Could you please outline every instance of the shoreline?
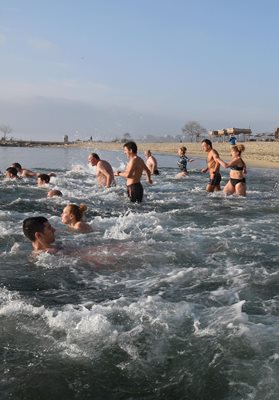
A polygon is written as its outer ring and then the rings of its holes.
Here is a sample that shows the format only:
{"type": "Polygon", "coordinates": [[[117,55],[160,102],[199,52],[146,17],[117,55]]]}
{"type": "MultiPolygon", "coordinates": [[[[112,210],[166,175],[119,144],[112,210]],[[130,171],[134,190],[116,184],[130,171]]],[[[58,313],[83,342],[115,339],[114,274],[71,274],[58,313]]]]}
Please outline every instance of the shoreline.
{"type": "MultiPolygon", "coordinates": [[[[279,142],[244,142],[245,150],[243,153],[243,157],[248,167],[279,169],[279,142]]],[[[177,155],[178,148],[185,145],[187,148],[187,155],[190,157],[198,157],[206,160],[206,154],[202,152],[200,143],[189,143],[171,142],[169,143],[137,143],[139,152],[142,152],[149,149],[156,155],[156,153],[164,154],[177,155]]],[[[67,147],[73,147],[90,149],[99,150],[123,150],[123,143],[105,142],[82,142],[84,143],[72,144],[67,145],[67,147]]],[[[230,150],[231,146],[226,142],[224,143],[213,143],[213,148],[219,152],[221,158],[226,160],[226,161],[231,159],[230,150]]]]}
{"type": "MultiPolygon", "coordinates": [[[[243,157],[248,167],[279,169],[279,141],[275,142],[244,142],[245,150],[243,153],[243,157]]],[[[123,150],[123,143],[117,142],[102,142],[98,141],[78,142],[65,144],[62,142],[37,142],[23,142],[0,144],[1,147],[21,147],[34,148],[36,147],[43,148],[57,147],[62,148],[81,148],[96,152],[100,150],[115,151],[119,151],[123,150]]],[[[156,143],[145,143],[137,142],[139,153],[149,149],[156,155],[156,153],[163,154],[177,155],[177,149],[182,146],[187,146],[187,155],[190,157],[198,157],[206,160],[206,154],[202,152],[200,143],[172,142],[156,143]]],[[[213,148],[219,152],[221,158],[225,160],[230,160],[230,150],[231,146],[228,142],[218,143],[213,143],[213,148]]]]}

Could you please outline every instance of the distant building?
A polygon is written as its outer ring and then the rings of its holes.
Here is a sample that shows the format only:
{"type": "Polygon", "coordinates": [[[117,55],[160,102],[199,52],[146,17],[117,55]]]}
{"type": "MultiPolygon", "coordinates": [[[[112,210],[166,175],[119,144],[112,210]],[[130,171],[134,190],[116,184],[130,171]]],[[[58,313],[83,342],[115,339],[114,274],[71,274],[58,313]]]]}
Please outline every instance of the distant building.
{"type": "Polygon", "coordinates": [[[69,140],[68,135],[64,135],[64,144],[68,144],[69,142],[69,140]]]}

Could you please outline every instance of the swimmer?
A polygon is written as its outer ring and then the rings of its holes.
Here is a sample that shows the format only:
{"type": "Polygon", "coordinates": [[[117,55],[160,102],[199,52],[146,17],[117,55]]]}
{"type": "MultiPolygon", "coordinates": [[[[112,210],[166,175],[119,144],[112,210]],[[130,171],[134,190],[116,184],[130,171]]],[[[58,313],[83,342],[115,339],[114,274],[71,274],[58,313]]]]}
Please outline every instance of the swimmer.
{"type": "Polygon", "coordinates": [[[57,197],[61,197],[62,196],[62,192],[58,190],[54,189],[50,190],[47,194],[48,199],[49,198],[57,196],[57,197]]]}
{"type": "Polygon", "coordinates": [[[151,171],[151,175],[159,175],[159,173],[157,165],[157,161],[155,157],[152,154],[150,150],[148,150],[144,152],[146,159],[146,164],[150,171],[151,171]]]}
{"type": "Polygon", "coordinates": [[[239,196],[246,196],[246,181],[245,176],[247,171],[245,163],[241,157],[241,155],[245,149],[244,145],[240,144],[231,147],[231,152],[232,160],[227,163],[222,160],[218,157],[216,157],[217,162],[224,168],[230,168],[230,178],[223,190],[224,194],[230,195],[235,194],[239,196]]]}
{"type": "Polygon", "coordinates": [[[115,182],[113,170],[111,166],[107,161],[103,160],[101,160],[98,154],[94,153],[93,153],[88,156],[88,161],[92,166],[96,166],[96,176],[98,184],[101,187],[106,187],[108,188],[115,184],[115,182]]]}
{"type": "Polygon", "coordinates": [[[147,178],[148,183],[152,185],[151,173],[149,169],[146,165],[142,158],[137,155],[137,146],[135,142],[128,142],[124,144],[124,152],[129,160],[125,171],[121,171],[115,172],[115,176],[119,176],[124,177],[127,181],[127,192],[128,196],[132,202],[142,202],[143,196],[143,188],[141,182],[140,182],[143,171],[145,171],[147,178]]]}
{"type": "Polygon", "coordinates": [[[46,174],[39,174],[37,178],[37,185],[40,186],[46,186],[44,185],[49,184],[50,180],[50,176],[46,174]]]}
{"type": "Polygon", "coordinates": [[[58,250],[58,248],[53,246],[55,239],[55,230],[48,221],[45,217],[40,216],[27,218],[23,221],[23,233],[32,243],[33,250],[34,254],[43,252],[52,253],[56,253],[58,250]]]}
{"type": "Polygon", "coordinates": [[[126,251],[127,251],[127,243],[123,249],[123,247],[118,245],[113,248],[112,256],[109,252],[113,247],[108,248],[106,252],[107,256],[102,260],[100,261],[98,256],[94,254],[99,251],[100,257],[103,256],[104,249],[104,245],[84,248],[63,248],[55,245],[55,229],[52,227],[47,218],[40,216],[27,218],[23,222],[23,233],[32,243],[33,250],[32,254],[36,256],[42,253],[47,253],[59,255],[59,254],[68,255],[72,257],[79,257],[86,262],[92,263],[96,266],[101,267],[109,265],[114,265],[119,259],[119,255],[126,251]]]}
{"type": "Polygon", "coordinates": [[[16,179],[20,178],[18,177],[16,168],[12,167],[8,167],[6,170],[6,175],[5,173],[6,178],[12,179],[16,179]]]}
{"type": "Polygon", "coordinates": [[[207,153],[207,168],[202,169],[201,172],[204,173],[208,172],[210,178],[208,183],[206,187],[206,191],[209,192],[213,192],[222,190],[221,189],[220,184],[221,180],[220,169],[220,165],[217,159],[219,156],[218,152],[214,149],[212,147],[212,143],[209,139],[205,139],[201,141],[202,146],[202,150],[207,153]]]}
{"type": "Polygon", "coordinates": [[[80,232],[81,233],[87,233],[92,231],[92,229],[89,224],[86,223],[82,221],[83,214],[86,210],[87,209],[86,205],[82,204],[78,206],[74,204],[68,204],[63,210],[61,217],[62,223],[67,225],[69,228],[80,232]]]}
{"type": "Polygon", "coordinates": [[[179,160],[177,162],[178,168],[179,166],[180,171],[176,176],[176,178],[181,178],[187,176],[188,176],[187,164],[188,162],[192,162],[194,161],[193,159],[189,159],[186,155],[187,149],[185,146],[183,146],[178,149],[179,160]]]}
{"type": "MultiPolygon", "coordinates": [[[[17,169],[18,176],[21,177],[26,177],[28,178],[33,177],[37,177],[41,174],[40,172],[36,172],[29,170],[25,168],[22,168],[21,164],[20,164],[16,162],[12,164],[11,163],[11,167],[13,167],[17,169]]],[[[49,176],[56,176],[56,174],[54,173],[50,173],[49,176]]]]}

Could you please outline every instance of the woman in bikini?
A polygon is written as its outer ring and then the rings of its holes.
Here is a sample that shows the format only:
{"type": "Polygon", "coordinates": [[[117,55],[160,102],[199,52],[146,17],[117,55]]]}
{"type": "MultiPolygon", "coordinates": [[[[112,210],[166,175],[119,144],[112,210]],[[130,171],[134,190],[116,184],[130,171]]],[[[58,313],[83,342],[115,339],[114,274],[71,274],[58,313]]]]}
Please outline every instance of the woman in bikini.
{"type": "Polygon", "coordinates": [[[225,194],[230,195],[235,194],[239,196],[246,196],[246,182],[245,178],[246,172],[246,165],[241,156],[241,155],[245,149],[244,145],[240,144],[238,145],[232,146],[231,150],[232,160],[227,163],[220,159],[221,158],[216,158],[216,160],[222,167],[226,168],[230,168],[230,178],[223,190],[225,194]]]}
{"type": "Polygon", "coordinates": [[[87,208],[86,205],[82,204],[78,206],[74,204],[68,204],[63,210],[61,217],[62,223],[67,225],[69,228],[80,232],[81,233],[87,233],[92,231],[90,225],[85,222],[82,221],[83,214],[87,208]]]}

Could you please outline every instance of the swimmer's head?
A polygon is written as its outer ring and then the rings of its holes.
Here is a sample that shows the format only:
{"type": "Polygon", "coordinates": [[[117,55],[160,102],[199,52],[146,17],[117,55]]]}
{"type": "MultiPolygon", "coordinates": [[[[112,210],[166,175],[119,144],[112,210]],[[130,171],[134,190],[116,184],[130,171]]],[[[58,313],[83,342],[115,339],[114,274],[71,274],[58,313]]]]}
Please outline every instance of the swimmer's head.
{"type": "Polygon", "coordinates": [[[67,224],[75,223],[81,221],[82,218],[85,211],[86,211],[87,207],[86,205],[82,204],[79,206],[78,206],[75,204],[68,204],[63,210],[61,217],[62,223],[67,224]]]}
{"type": "Polygon", "coordinates": [[[183,146],[179,148],[178,151],[178,155],[183,156],[186,154],[187,148],[184,146],[183,146]]]}
{"type": "Polygon", "coordinates": [[[203,151],[208,152],[212,149],[212,142],[208,139],[203,139],[202,142],[201,141],[203,151]]]}
{"type": "Polygon", "coordinates": [[[50,182],[50,178],[49,175],[45,174],[39,174],[37,178],[37,182],[38,186],[44,186],[44,185],[49,183],[50,182]]]}
{"type": "Polygon", "coordinates": [[[6,177],[12,179],[19,177],[17,175],[17,169],[14,167],[10,167],[6,169],[6,177]]]}
{"type": "Polygon", "coordinates": [[[26,218],[23,222],[23,232],[26,237],[32,242],[39,241],[43,242],[48,245],[54,242],[55,240],[55,236],[54,234],[55,230],[48,221],[45,217],[39,216],[38,217],[34,217],[26,218]]]}
{"type": "Polygon", "coordinates": [[[150,157],[152,154],[150,150],[146,150],[144,153],[146,158],[150,157]]]}
{"type": "Polygon", "coordinates": [[[48,199],[49,198],[56,196],[60,197],[62,196],[62,192],[58,190],[54,189],[53,189],[49,191],[47,195],[48,199]]]}
{"type": "Polygon", "coordinates": [[[238,154],[240,156],[243,151],[244,153],[245,147],[243,144],[237,144],[239,145],[232,146],[231,149],[231,153],[238,154]]]}
{"type": "Polygon", "coordinates": [[[12,167],[16,168],[18,172],[22,170],[22,168],[21,164],[17,163],[13,163],[12,165],[11,163],[11,167],[12,167]]]}
{"type": "Polygon", "coordinates": [[[126,155],[133,153],[133,154],[137,154],[137,146],[135,142],[131,141],[132,142],[128,142],[123,145],[124,151],[126,155]]]}
{"type": "Polygon", "coordinates": [[[100,160],[100,158],[98,154],[96,153],[91,153],[88,157],[88,164],[89,162],[92,166],[96,166],[97,164],[100,160]]]}

